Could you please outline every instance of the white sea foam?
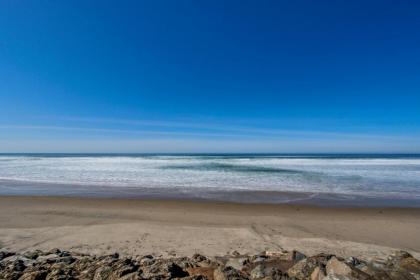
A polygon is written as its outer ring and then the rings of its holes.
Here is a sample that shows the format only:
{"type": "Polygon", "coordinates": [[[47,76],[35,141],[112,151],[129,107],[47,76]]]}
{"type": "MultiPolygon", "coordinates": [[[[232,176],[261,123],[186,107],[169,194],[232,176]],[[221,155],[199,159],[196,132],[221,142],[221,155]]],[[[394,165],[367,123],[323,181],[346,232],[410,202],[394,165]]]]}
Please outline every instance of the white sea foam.
{"type": "MultiPolygon", "coordinates": [[[[22,156],[0,156],[0,190],[0,194],[10,192],[10,182],[25,182],[27,191],[31,183],[40,183],[49,184],[50,190],[54,190],[54,184],[66,184],[76,186],[88,186],[91,192],[97,185],[101,190],[122,188],[163,190],[167,192],[198,191],[202,190],[233,191],[237,190],[324,193],[354,195],[389,198],[420,198],[420,158],[395,158],[389,157],[379,158],[348,158],[313,156],[309,157],[259,156],[244,157],[224,156],[22,156]]],[[[58,193],[62,190],[57,188],[58,193]]]]}

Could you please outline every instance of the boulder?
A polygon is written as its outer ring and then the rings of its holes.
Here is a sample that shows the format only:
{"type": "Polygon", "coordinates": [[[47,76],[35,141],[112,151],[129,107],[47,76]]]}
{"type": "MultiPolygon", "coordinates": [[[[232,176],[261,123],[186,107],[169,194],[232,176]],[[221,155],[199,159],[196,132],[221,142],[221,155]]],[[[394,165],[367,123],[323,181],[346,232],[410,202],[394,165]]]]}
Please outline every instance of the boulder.
{"type": "Polygon", "coordinates": [[[21,280],[44,280],[46,278],[47,274],[47,272],[45,271],[36,271],[32,272],[25,273],[18,279],[21,280]]]}
{"type": "Polygon", "coordinates": [[[186,269],[186,270],[190,277],[191,276],[202,276],[206,279],[212,280],[213,279],[214,279],[215,268],[209,267],[190,267],[186,269]]]}
{"type": "Polygon", "coordinates": [[[238,270],[241,270],[244,264],[244,262],[248,259],[243,257],[241,258],[229,258],[226,263],[225,266],[230,266],[238,270]]]}
{"type": "Polygon", "coordinates": [[[113,273],[112,267],[108,266],[104,266],[100,267],[96,270],[94,275],[93,280],[100,280],[107,279],[111,279],[112,271],[113,273]]]}
{"type": "Polygon", "coordinates": [[[3,251],[0,251],[0,261],[2,261],[2,260],[11,256],[15,255],[15,253],[3,251]]]}
{"type": "Polygon", "coordinates": [[[42,252],[38,250],[34,251],[29,251],[24,253],[23,256],[29,259],[33,259],[34,260],[38,258],[38,256],[42,254],[42,252]]]}
{"type": "Polygon", "coordinates": [[[239,280],[243,279],[262,280],[304,280],[351,280],[355,279],[368,280],[420,280],[420,261],[415,258],[407,252],[399,251],[386,258],[365,261],[352,258],[345,259],[335,256],[324,254],[303,258],[304,255],[295,251],[276,254],[248,256],[224,256],[211,258],[197,254],[192,257],[180,257],[166,258],[149,256],[130,258],[122,258],[117,254],[102,256],[94,256],[75,254],[57,249],[52,252],[27,252],[22,254],[2,253],[3,258],[0,262],[0,280],[85,280],[90,279],[99,280],[130,280],[151,279],[160,280],[173,279],[196,280],[228,280],[232,279],[239,280]]]}
{"type": "Polygon", "coordinates": [[[323,280],[326,276],[324,272],[320,267],[316,267],[311,274],[310,280],[311,279],[312,280],[323,280]]]}
{"type": "Polygon", "coordinates": [[[265,269],[263,265],[257,265],[250,273],[251,278],[254,279],[261,279],[265,277],[266,276],[265,271],[265,269]]]}
{"type": "Polygon", "coordinates": [[[366,280],[370,278],[370,276],[364,272],[355,267],[350,265],[344,261],[343,260],[339,260],[338,258],[334,256],[327,262],[326,269],[327,276],[331,279],[357,279],[366,280]]]}
{"type": "Polygon", "coordinates": [[[22,255],[10,255],[10,256],[5,258],[0,262],[6,264],[6,263],[10,263],[18,261],[21,262],[26,266],[32,265],[35,261],[26,257],[22,255]]]}
{"type": "Polygon", "coordinates": [[[287,251],[267,251],[265,252],[265,256],[272,258],[276,258],[280,260],[291,261],[297,262],[306,258],[306,255],[298,251],[294,250],[289,252],[287,251]]]}
{"type": "Polygon", "coordinates": [[[213,279],[216,280],[225,280],[227,279],[222,269],[220,268],[218,268],[214,270],[213,275],[213,279]]]}
{"type": "MultiPolygon", "coordinates": [[[[312,256],[297,262],[297,263],[287,270],[288,277],[292,277],[298,279],[310,279],[312,274],[317,267],[321,269],[325,268],[329,260],[333,257],[335,257],[333,255],[325,254],[317,254],[319,255],[312,256]]],[[[324,269],[323,272],[325,272],[324,269]]]]}
{"type": "Polygon", "coordinates": [[[334,256],[327,262],[326,269],[327,275],[333,274],[335,275],[350,276],[352,273],[352,268],[344,262],[339,260],[334,256]]]}
{"type": "Polygon", "coordinates": [[[56,261],[59,257],[59,255],[52,253],[54,254],[41,255],[37,257],[37,261],[40,262],[48,262],[53,263],[51,262],[56,262],[56,261]]]}
{"type": "Polygon", "coordinates": [[[213,274],[214,280],[218,280],[237,279],[235,280],[247,279],[247,277],[242,272],[237,270],[232,267],[226,267],[222,268],[220,267],[216,269],[215,269],[213,274]]]}

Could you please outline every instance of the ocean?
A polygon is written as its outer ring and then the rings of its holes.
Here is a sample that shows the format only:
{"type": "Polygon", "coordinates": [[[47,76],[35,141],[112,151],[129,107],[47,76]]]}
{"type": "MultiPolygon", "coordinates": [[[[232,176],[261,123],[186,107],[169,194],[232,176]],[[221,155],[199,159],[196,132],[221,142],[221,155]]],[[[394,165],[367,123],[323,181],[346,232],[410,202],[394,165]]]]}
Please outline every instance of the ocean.
{"type": "Polygon", "coordinates": [[[0,154],[0,195],[39,195],[103,197],[196,199],[252,203],[313,203],[329,205],[398,206],[409,206],[420,207],[420,155],[416,155],[294,154],[198,154],[191,155],[130,154],[0,154]]]}

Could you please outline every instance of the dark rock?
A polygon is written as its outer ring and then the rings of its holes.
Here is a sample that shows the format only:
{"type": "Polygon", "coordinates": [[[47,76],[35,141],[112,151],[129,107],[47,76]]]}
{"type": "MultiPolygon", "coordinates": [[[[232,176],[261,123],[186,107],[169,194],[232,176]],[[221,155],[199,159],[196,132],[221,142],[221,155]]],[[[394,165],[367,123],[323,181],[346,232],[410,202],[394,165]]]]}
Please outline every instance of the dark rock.
{"type": "Polygon", "coordinates": [[[119,258],[119,254],[117,253],[113,253],[115,254],[110,255],[111,258],[118,259],[119,258]]]}
{"type": "Polygon", "coordinates": [[[233,256],[237,256],[235,257],[242,255],[237,251],[235,250],[231,252],[232,257],[233,256]]]}
{"type": "Polygon", "coordinates": [[[200,254],[197,254],[197,253],[193,255],[192,258],[194,261],[199,262],[207,260],[208,259],[204,256],[200,254]]]}
{"type": "Polygon", "coordinates": [[[120,260],[115,263],[114,263],[112,267],[116,276],[121,277],[136,271],[138,270],[139,266],[138,264],[134,262],[130,259],[123,259],[125,260],[120,260]]]}
{"type": "Polygon", "coordinates": [[[71,256],[71,253],[67,251],[63,251],[58,254],[60,257],[66,257],[71,256]]]}
{"type": "Polygon", "coordinates": [[[188,272],[184,271],[181,267],[174,263],[173,263],[168,266],[168,271],[170,274],[171,278],[178,278],[185,277],[189,275],[188,272]]]}
{"type": "Polygon", "coordinates": [[[6,258],[11,256],[15,255],[15,253],[3,251],[0,251],[0,261],[1,261],[6,258]]]}
{"type": "Polygon", "coordinates": [[[42,254],[42,252],[38,250],[34,251],[30,251],[23,254],[23,256],[29,259],[35,260],[36,259],[37,259],[40,254],[42,254]]]}
{"type": "Polygon", "coordinates": [[[54,254],[59,255],[61,252],[61,250],[57,248],[53,248],[55,249],[52,249],[45,254],[54,254]]]}
{"type": "Polygon", "coordinates": [[[140,265],[144,266],[148,266],[152,265],[155,261],[153,256],[149,255],[145,255],[147,256],[144,256],[138,259],[140,264],[140,265]]]}
{"type": "Polygon", "coordinates": [[[297,262],[302,260],[306,258],[306,255],[298,251],[293,251],[292,258],[293,261],[297,262]]]}
{"type": "Polygon", "coordinates": [[[25,273],[18,279],[21,280],[42,280],[46,279],[46,277],[48,273],[45,271],[34,271],[32,272],[25,273]]]}
{"type": "Polygon", "coordinates": [[[14,271],[18,271],[19,272],[24,271],[26,267],[23,261],[21,260],[16,260],[16,261],[12,263],[13,269],[14,271]]]}

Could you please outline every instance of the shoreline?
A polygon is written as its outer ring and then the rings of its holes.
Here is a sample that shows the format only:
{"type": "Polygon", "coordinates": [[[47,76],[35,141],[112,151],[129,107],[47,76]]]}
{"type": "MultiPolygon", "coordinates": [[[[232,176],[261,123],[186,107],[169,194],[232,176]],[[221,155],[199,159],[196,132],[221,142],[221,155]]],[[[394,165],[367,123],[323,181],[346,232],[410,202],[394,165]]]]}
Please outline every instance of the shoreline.
{"type": "MultiPolygon", "coordinates": [[[[354,210],[358,209],[363,210],[407,210],[420,210],[420,205],[416,203],[417,200],[409,201],[413,203],[406,204],[392,199],[358,197],[351,201],[344,199],[334,199],[337,197],[342,197],[342,195],[326,194],[322,194],[315,197],[312,193],[278,192],[246,191],[247,195],[251,195],[257,193],[263,193],[267,195],[273,194],[281,196],[288,195],[294,198],[287,197],[284,201],[270,201],[266,202],[254,201],[243,201],[224,199],[213,198],[191,197],[179,195],[163,197],[159,195],[145,195],[131,196],[123,195],[113,197],[111,193],[100,196],[96,194],[56,194],[52,195],[44,194],[6,194],[0,193],[0,198],[10,198],[14,199],[25,198],[37,198],[81,200],[104,201],[130,201],[145,202],[168,203],[189,203],[231,205],[257,207],[255,206],[278,207],[290,207],[320,209],[333,209],[354,210]]],[[[405,202],[406,200],[400,199],[405,202]]]]}
{"type": "Polygon", "coordinates": [[[89,198],[28,196],[0,196],[0,248],[18,252],[35,249],[48,250],[56,247],[74,251],[97,254],[111,253],[117,251],[128,255],[152,253],[162,255],[191,255],[195,253],[210,255],[223,255],[230,251],[236,250],[242,253],[255,254],[262,250],[299,250],[309,255],[326,252],[347,256],[372,257],[388,254],[397,249],[409,251],[416,257],[420,257],[420,208],[403,208],[323,207],[307,205],[285,204],[247,204],[220,202],[175,200],[89,198]]]}
{"type": "Polygon", "coordinates": [[[66,183],[51,183],[0,179],[0,196],[19,197],[35,196],[44,197],[66,197],[75,198],[145,200],[186,201],[229,203],[244,204],[305,205],[317,207],[326,207],[339,208],[343,207],[358,208],[420,208],[420,198],[382,197],[363,195],[332,193],[306,192],[280,191],[239,189],[237,190],[229,190],[205,188],[198,189],[194,188],[183,188],[176,191],[172,188],[131,187],[76,184],[66,183]]]}

